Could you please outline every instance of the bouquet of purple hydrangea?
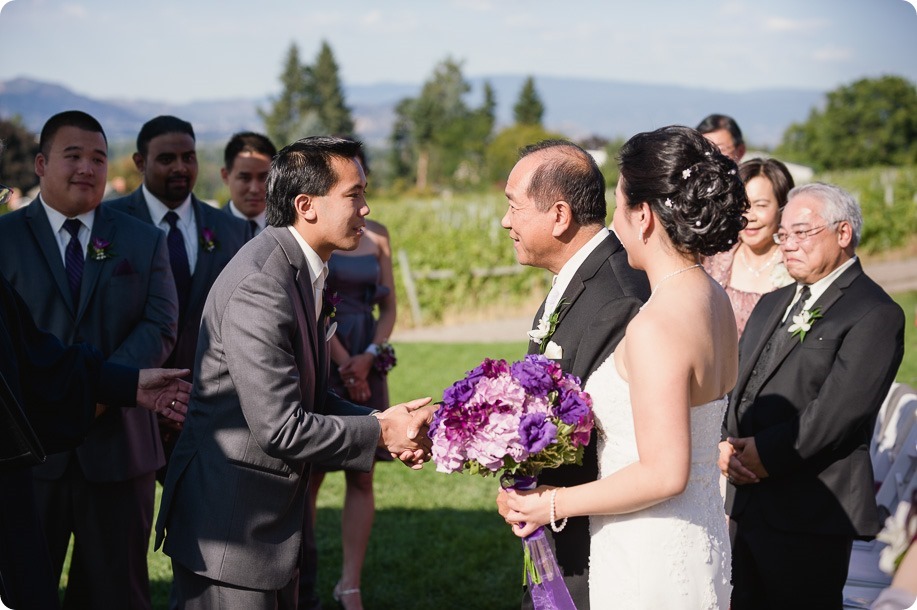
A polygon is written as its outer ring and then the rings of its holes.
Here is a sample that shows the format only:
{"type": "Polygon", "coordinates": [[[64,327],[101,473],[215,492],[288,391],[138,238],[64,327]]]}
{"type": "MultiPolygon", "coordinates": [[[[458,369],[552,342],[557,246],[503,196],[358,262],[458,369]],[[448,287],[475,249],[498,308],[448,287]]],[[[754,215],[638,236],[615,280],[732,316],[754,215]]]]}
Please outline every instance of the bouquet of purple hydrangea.
{"type": "MultiPolygon", "coordinates": [[[[528,355],[525,359],[509,365],[506,361],[487,359],[444,392],[442,405],[436,413],[429,429],[432,445],[432,457],[438,471],[448,473],[465,471],[486,476],[501,473],[501,483],[506,487],[530,489],[535,487],[537,474],[543,469],[571,463],[581,464],[584,447],[588,444],[594,423],[591,397],[581,389],[579,378],[563,372],[558,364],[542,355],[528,355]]],[[[543,529],[539,529],[523,540],[525,575],[536,610],[551,608],[575,609],[543,529]]]]}
{"type": "Polygon", "coordinates": [[[563,372],[558,364],[541,355],[531,355],[510,365],[506,361],[487,359],[444,392],[442,405],[435,414],[429,430],[432,441],[432,457],[438,471],[447,473],[465,471],[486,476],[500,472],[513,477],[534,477],[544,468],[552,468],[569,463],[581,463],[583,449],[589,441],[594,422],[589,395],[582,391],[579,378],[563,372]]]}

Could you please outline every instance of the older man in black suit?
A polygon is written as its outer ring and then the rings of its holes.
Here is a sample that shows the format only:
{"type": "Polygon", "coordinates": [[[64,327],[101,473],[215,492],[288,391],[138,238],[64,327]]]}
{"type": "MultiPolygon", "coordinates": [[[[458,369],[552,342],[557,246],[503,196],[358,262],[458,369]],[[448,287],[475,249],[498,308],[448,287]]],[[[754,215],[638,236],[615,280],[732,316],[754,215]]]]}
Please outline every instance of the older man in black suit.
{"type": "MultiPolygon", "coordinates": [[[[0,218],[0,270],[30,307],[37,323],[67,344],[85,341],[97,347],[110,362],[138,367],[161,366],[174,345],[178,312],[164,235],[140,222],[100,205],[107,175],[107,143],[101,125],[85,112],[69,111],[51,117],[42,129],[35,165],[41,188],[39,197],[28,206],[0,218]]],[[[152,520],[155,472],[164,462],[155,416],[146,410],[101,407],[85,441],[77,449],[54,454],[33,470],[39,511],[51,555],[55,576],[59,578],[72,532],[75,542],[65,603],[78,607],[149,608],[150,602],[146,556],[152,520]]]]}
{"type": "MultiPolygon", "coordinates": [[[[509,206],[502,222],[514,244],[517,260],[522,264],[543,268],[555,274],[552,289],[536,315],[530,337],[529,353],[542,353],[558,362],[564,371],[580,377],[584,384],[590,375],[612,352],[622,337],[628,323],[649,295],[649,285],[645,273],[632,269],[627,262],[627,254],[617,237],[606,229],[605,181],[594,160],[586,151],[567,141],[548,140],[523,149],[520,159],[510,173],[505,191],[509,206]]],[[[589,608],[588,569],[590,542],[588,517],[570,518],[564,532],[548,535],[555,547],[555,554],[576,607],[582,610],[589,608]]],[[[594,480],[598,477],[597,455],[594,441],[585,450],[582,466],[569,465],[542,472],[539,483],[561,486],[570,486],[594,480]]],[[[523,606],[531,605],[530,596],[524,595],[523,606]]]]}
{"type": "Polygon", "coordinates": [[[730,481],[726,505],[734,526],[732,610],[775,608],[840,608],[853,538],[872,538],[880,529],[868,448],[875,419],[903,357],[903,310],[864,273],[855,253],[862,224],[861,210],[852,196],[836,186],[815,183],[792,189],[777,235],[787,268],[796,283],[764,296],[751,315],[740,345],[740,371],[724,424],[729,438],[721,444],[720,468],[730,481]]]}

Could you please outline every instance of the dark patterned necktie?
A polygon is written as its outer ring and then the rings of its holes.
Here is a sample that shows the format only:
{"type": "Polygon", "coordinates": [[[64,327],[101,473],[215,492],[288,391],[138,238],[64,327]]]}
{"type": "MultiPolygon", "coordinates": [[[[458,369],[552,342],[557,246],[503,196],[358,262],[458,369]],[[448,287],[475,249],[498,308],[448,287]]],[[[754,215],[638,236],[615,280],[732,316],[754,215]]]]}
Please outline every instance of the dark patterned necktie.
{"type": "Polygon", "coordinates": [[[84,256],[79,238],[79,231],[82,225],[81,221],[77,219],[67,219],[64,223],[64,228],[71,236],[70,240],[65,249],[65,266],[67,278],[73,301],[75,307],[79,302],[79,298],[80,288],[84,264],[84,256]]]}
{"type": "Polygon", "coordinates": [[[167,238],[170,262],[179,302],[179,313],[183,314],[190,289],[191,279],[190,266],[183,236],[180,230],[177,226],[178,216],[174,211],[169,211],[164,218],[170,227],[167,238]]]}
{"type": "Polygon", "coordinates": [[[256,221],[252,220],[248,220],[251,229],[252,235],[253,236],[257,235],[258,231],[259,231],[259,227],[256,221]]]}

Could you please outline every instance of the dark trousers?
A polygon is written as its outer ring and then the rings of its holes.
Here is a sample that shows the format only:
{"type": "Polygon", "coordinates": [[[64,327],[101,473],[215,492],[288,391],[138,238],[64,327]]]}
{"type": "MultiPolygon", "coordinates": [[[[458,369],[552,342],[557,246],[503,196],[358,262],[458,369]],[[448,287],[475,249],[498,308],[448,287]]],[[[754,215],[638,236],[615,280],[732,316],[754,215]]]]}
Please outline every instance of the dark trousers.
{"type": "Polygon", "coordinates": [[[812,534],[782,531],[769,526],[762,518],[745,518],[735,522],[732,573],[733,590],[731,602],[731,610],[804,610],[840,610],[843,605],[843,588],[846,581],[853,539],[844,536],[812,534]]]}
{"type": "Polygon", "coordinates": [[[86,479],[74,457],[61,478],[54,480],[35,480],[35,496],[49,551],[54,577],[59,581],[71,534],[75,538],[64,608],[130,608],[140,610],[151,608],[148,572],[146,559],[151,529],[154,498],[155,472],[150,472],[126,481],[116,482],[93,482],[86,479]]]}
{"type": "Polygon", "coordinates": [[[289,585],[280,590],[260,590],[244,588],[213,580],[192,572],[173,559],[173,589],[176,594],[179,610],[277,610],[280,606],[281,600],[292,594],[295,601],[296,578],[292,579],[289,585]]]}

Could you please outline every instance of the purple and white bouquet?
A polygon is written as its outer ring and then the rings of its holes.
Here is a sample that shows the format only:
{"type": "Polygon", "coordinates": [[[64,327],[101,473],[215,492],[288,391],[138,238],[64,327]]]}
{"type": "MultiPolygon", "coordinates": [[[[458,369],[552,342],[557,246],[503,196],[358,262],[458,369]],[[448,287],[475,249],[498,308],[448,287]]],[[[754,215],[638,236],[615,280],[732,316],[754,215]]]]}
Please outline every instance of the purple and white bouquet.
{"type": "Polygon", "coordinates": [[[563,372],[558,364],[541,355],[531,355],[510,365],[504,360],[485,360],[444,392],[442,405],[435,414],[429,430],[432,441],[432,457],[438,471],[447,473],[464,471],[485,476],[498,473],[514,477],[535,477],[544,468],[553,468],[566,463],[581,463],[584,446],[588,444],[594,423],[590,396],[581,390],[579,378],[563,372]]]}
{"type": "MultiPolygon", "coordinates": [[[[594,424],[591,397],[582,391],[579,378],[563,372],[558,364],[542,355],[528,355],[525,359],[509,364],[504,360],[487,359],[444,392],[442,405],[436,413],[429,429],[432,445],[432,457],[438,472],[466,472],[486,476],[501,473],[501,485],[518,489],[533,489],[540,470],[570,463],[581,464],[584,447],[588,444],[594,424]]],[[[523,540],[525,575],[536,610],[552,608],[567,610],[575,608],[542,527],[523,540]]]]}

